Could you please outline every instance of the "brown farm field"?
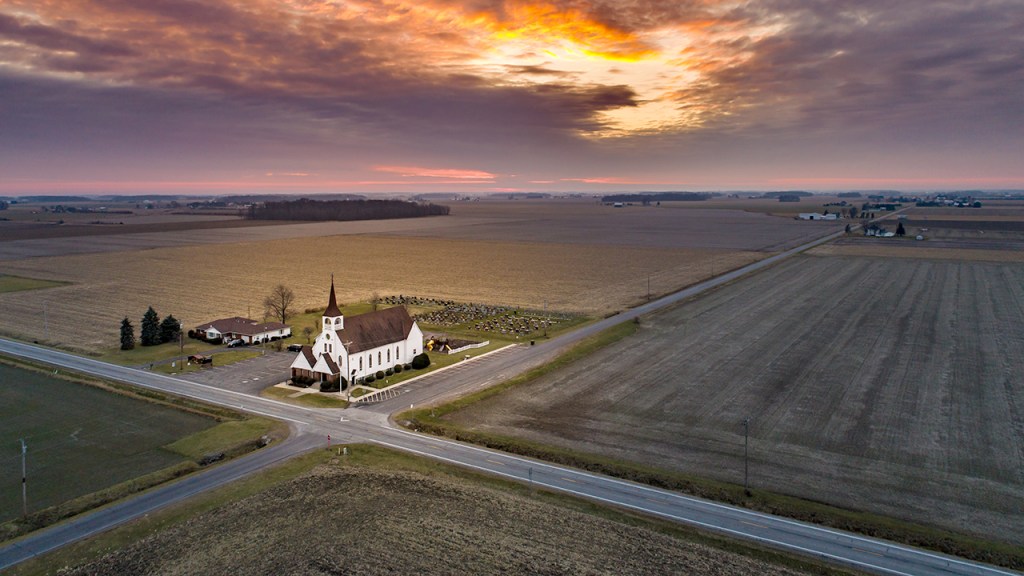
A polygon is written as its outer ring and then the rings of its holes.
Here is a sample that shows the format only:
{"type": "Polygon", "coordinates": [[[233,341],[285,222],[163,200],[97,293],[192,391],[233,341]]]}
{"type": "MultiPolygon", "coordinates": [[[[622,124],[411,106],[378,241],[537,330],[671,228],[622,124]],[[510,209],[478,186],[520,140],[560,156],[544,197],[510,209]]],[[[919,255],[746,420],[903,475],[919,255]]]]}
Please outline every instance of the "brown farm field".
{"type": "Polygon", "coordinates": [[[341,465],[324,463],[302,476],[264,490],[228,506],[222,506],[88,563],[60,572],[67,575],[102,574],[118,575],[323,574],[689,574],[707,576],[745,573],[774,575],[815,573],[779,565],[666,534],[639,523],[604,517],[523,489],[507,490],[451,475],[418,470],[341,465]]]}
{"type": "Polygon", "coordinates": [[[296,311],[324,305],[331,272],[335,273],[339,299],[343,302],[367,300],[372,293],[429,296],[467,302],[513,305],[594,314],[620,309],[645,299],[649,274],[653,293],[666,292],[763,257],[765,253],[751,252],[475,242],[369,236],[335,236],[277,242],[176,248],[30,259],[1,264],[3,272],[34,278],[73,282],[69,285],[43,290],[0,294],[0,306],[5,312],[0,328],[5,333],[84,350],[106,349],[117,343],[119,321],[126,315],[136,323],[151,304],[161,316],[172,314],[189,327],[220,317],[262,315],[261,300],[278,283],[286,283],[297,294],[296,311]]]}
{"type": "Polygon", "coordinates": [[[28,293],[0,293],[0,333],[83,351],[101,351],[116,346],[120,319],[127,315],[136,325],[149,305],[162,316],[172,314],[188,327],[225,316],[260,316],[262,298],[279,282],[296,291],[296,311],[323,306],[331,273],[335,274],[341,301],[366,301],[374,292],[382,296],[400,294],[600,315],[640,303],[650,295],[663,294],[764,257],[777,250],[839,228],[834,224],[803,222],[729,210],[619,210],[586,202],[495,206],[458,216],[370,222],[301,224],[0,242],[0,273],[72,284],[28,293]]]}
{"type": "Polygon", "coordinates": [[[639,333],[600,351],[594,361],[580,362],[453,413],[447,417],[465,427],[741,484],[743,480],[743,418],[750,417],[750,482],[753,487],[1024,545],[1024,404],[1024,264],[951,260],[800,256],[690,302],[643,320],[639,333]]]}

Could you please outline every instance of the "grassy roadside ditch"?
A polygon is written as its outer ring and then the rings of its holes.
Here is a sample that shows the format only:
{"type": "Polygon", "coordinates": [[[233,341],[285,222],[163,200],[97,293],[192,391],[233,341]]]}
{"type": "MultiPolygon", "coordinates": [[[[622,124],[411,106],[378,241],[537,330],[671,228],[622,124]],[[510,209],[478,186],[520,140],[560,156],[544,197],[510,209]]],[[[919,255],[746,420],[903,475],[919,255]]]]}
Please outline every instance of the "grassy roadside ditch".
{"type": "Polygon", "coordinates": [[[395,421],[410,429],[606,475],[777,515],[919,547],[973,560],[1016,569],[1024,569],[1024,549],[1007,543],[996,542],[875,514],[841,508],[827,504],[761,490],[751,490],[749,496],[740,485],[665,470],[529,441],[519,438],[470,430],[452,423],[444,417],[469,405],[545,375],[634,333],[638,326],[627,321],[580,342],[550,363],[500,384],[441,405],[408,410],[396,415],[395,421]]]}
{"type": "Polygon", "coordinates": [[[162,446],[162,450],[179,455],[183,460],[171,465],[35,511],[0,524],[0,541],[6,541],[122,499],[201,469],[206,465],[240,456],[259,448],[265,435],[270,442],[286,437],[289,431],[285,424],[265,418],[251,416],[228,409],[205,404],[185,398],[61,370],[55,375],[52,368],[35,363],[7,357],[0,357],[0,363],[25,370],[41,373],[75,384],[96,388],[106,392],[210,418],[216,422],[213,426],[162,446]]]}
{"type": "Polygon", "coordinates": [[[655,531],[683,541],[699,544],[812,574],[827,576],[844,576],[856,573],[810,559],[708,533],[674,523],[602,505],[568,495],[531,488],[523,484],[374,445],[348,445],[348,456],[337,457],[336,448],[318,450],[295,457],[254,475],[195,497],[89,539],[75,543],[38,558],[32,559],[10,569],[11,576],[29,576],[53,573],[56,567],[72,567],[91,561],[202,514],[227,506],[299,477],[319,466],[359,467],[390,471],[410,471],[433,477],[448,477],[472,482],[479,485],[595,516],[625,525],[655,531]]]}

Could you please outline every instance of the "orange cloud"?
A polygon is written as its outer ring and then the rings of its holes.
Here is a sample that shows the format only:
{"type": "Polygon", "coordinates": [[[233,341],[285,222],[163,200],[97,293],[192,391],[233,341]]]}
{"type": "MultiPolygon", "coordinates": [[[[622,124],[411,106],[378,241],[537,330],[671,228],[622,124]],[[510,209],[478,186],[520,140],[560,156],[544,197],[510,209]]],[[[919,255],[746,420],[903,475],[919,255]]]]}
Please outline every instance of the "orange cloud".
{"type": "Polygon", "coordinates": [[[445,169],[429,168],[410,166],[374,166],[374,170],[383,172],[396,173],[404,177],[416,177],[439,178],[459,180],[468,180],[483,181],[496,179],[496,175],[488,172],[476,170],[454,169],[445,169]]]}
{"type": "Polygon", "coordinates": [[[597,21],[579,9],[561,9],[552,4],[543,2],[527,2],[507,5],[502,18],[491,24],[495,38],[504,42],[528,41],[552,45],[567,42],[577,45],[581,51],[589,55],[615,60],[632,61],[651,55],[655,52],[654,48],[640,39],[636,34],[618,29],[597,21]]]}
{"type": "Polygon", "coordinates": [[[640,180],[631,179],[616,177],[585,177],[583,178],[563,178],[559,181],[570,182],[578,182],[590,184],[646,184],[653,183],[640,180]]]}

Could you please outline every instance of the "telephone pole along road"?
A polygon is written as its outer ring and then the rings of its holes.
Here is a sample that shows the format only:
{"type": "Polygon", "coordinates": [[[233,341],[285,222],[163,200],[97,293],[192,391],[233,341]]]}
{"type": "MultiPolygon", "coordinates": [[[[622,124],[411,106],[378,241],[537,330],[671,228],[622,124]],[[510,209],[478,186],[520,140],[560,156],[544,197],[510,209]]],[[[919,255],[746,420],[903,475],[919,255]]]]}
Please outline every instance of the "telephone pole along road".
{"type": "MultiPolygon", "coordinates": [[[[327,434],[338,443],[370,442],[514,480],[683,523],[878,574],[907,575],[1011,575],[1015,572],[879,540],[729,506],[625,481],[393,428],[384,412],[362,409],[336,410],[311,409],[195,383],[155,373],[110,364],[41,347],[0,339],[0,352],[70,370],[195,399],[289,422],[297,432],[288,441],[152,490],[111,507],[91,512],[0,547],[0,570],[59,547],[93,535],[183,499],[218,486],[326,442],[327,434]]],[[[549,359],[565,346],[612,325],[668,305],[737,278],[807,248],[832,239],[836,234],[746,267],[535,347],[522,346],[516,355],[501,355],[502,369],[484,361],[476,362],[475,372],[508,371],[507,378],[549,359]]],[[[405,407],[413,395],[424,398],[447,396],[464,392],[468,383],[440,394],[425,387],[399,397],[405,407]]]]}

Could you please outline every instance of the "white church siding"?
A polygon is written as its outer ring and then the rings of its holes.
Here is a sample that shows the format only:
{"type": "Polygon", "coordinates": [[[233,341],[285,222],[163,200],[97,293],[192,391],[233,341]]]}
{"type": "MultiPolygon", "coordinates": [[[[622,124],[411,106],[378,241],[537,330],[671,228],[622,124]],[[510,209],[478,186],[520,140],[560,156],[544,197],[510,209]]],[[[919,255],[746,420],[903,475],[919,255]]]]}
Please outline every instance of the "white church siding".
{"type": "Polygon", "coordinates": [[[313,364],[312,371],[322,380],[336,381],[341,376],[347,380],[363,378],[411,362],[413,357],[423,351],[423,333],[404,307],[389,308],[347,318],[343,316],[337,304],[332,280],[329,302],[322,319],[322,330],[312,345],[304,348],[291,366],[293,376],[302,375],[308,365],[313,364]]]}

